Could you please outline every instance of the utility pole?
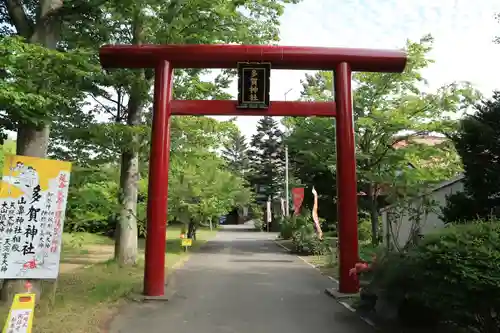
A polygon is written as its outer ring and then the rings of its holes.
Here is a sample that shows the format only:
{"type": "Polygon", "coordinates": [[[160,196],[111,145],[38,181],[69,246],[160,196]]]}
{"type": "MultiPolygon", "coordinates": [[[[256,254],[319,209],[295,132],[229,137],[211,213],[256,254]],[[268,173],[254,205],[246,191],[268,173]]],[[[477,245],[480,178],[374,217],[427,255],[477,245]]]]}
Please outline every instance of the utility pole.
{"type": "Polygon", "coordinates": [[[267,231],[268,233],[270,230],[270,224],[272,221],[272,214],[271,207],[272,203],[271,200],[271,196],[268,196],[267,206],[266,213],[267,231]]]}
{"type": "Polygon", "coordinates": [[[288,217],[289,215],[289,184],[288,165],[288,148],[289,147],[285,146],[285,184],[286,204],[285,208],[286,212],[286,216],[288,217]]]}
{"type": "MultiPolygon", "coordinates": [[[[289,176],[288,171],[289,167],[288,156],[288,148],[289,147],[285,146],[285,196],[286,198],[285,213],[288,218],[289,214],[289,208],[290,204],[289,199],[289,176]]],[[[287,99],[287,94],[291,92],[294,88],[291,88],[284,93],[284,98],[286,102],[287,99]]]]}

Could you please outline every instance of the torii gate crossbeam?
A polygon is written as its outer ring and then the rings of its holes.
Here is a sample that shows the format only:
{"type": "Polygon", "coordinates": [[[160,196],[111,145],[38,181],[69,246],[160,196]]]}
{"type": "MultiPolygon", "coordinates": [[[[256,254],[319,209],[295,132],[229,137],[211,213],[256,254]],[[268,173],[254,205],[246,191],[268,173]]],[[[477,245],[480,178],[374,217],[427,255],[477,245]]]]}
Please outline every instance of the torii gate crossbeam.
{"type": "Polygon", "coordinates": [[[340,278],[339,293],[356,293],[359,289],[358,281],[349,276],[349,271],[358,260],[357,193],[355,146],[351,88],[351,71],[382,72],[402,72],[406,65],[407,57],[404,51],[337,48],[247,45],[216,45],[107,45],[100,48],[100,58],[103,68],[155,68],[154,101],[154,109],[151,142],[147,218],[147,229],[144,292],[146,296],[159,297],[164,296],[165,278],[165,239],[167,219],[168,177],[170,142],[170,115],[212,115],[307,116],[336,117],[337,184],[339,228],[338,232],[340,255],[339,264],[340,278]],[[235,101],[190,101],[172,100],[173,68],[236,68],[238,62],[270,62],[273,69],[319,70],[333,70],[335,74],[335,83],[334,90],[335,102],[289,102],[273,101],[268,109],[238,109],[235,101]]]}

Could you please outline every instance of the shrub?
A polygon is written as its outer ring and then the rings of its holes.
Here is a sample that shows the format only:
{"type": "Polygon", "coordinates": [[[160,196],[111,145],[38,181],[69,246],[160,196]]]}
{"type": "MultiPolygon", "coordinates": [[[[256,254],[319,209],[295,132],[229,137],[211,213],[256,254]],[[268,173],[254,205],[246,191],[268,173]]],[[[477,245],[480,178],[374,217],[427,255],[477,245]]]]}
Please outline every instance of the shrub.
{"type": "Polygon", "coordinates": [[[481,205],[469,195],[464,192],[457,192],[446,196],[446,204],[441,210],[440,219],[447,223],[468,223],[477,219],[478,216],[487,216],[495,212],[487,207],[481,207],[481,205]]]}
{"type": "Polygon", "coordinates": [[[265,224],[262,218],[256,218],[258,219],[253,219],[254,224],[254,228],[259,231],[262,231],[264,227],[265,224]]]}
{"type": "Polygon", "coordinates": [[[302,217],[293,215],[288,217],[283,217],[280,221],[280,237],[283,239],[287,240],[292,238],[294,232],[297,230],[298,226],[297,219],[302,217]]]}
{"type": "Polygon", "coordinates": [[[291,239],[293,243],[295,253],[310,254],[316,254],[318,255],[327,253],[328,249],[328,243],[318,238],[315,226],[311,216],[307,211],[301,215],[293,215],[289,217],[283,217],[280,221],[280,237],[286,240],[291,239]]]}
{"type": "Polygon", "coordinates": [[[78,187],[70,185],[66,220],[64,226],[65,231],[74,232],[79,232],[83,231],[93,233],[111,234],[115,227],[115,217],[118,211],[117,199],[118,191],[116,183],[110,181],[104,182],[96,183],[88,183],[78,187]]]}
{"type": "Polygon", "coordinates": [[[368,218],[360,218],[358,222],[358,239],[361,241],[365,241],[370,240],[372,235],[371,226],[371,220],[368,218]]]}
{"type": "Polygon", "coordinates": [[[459,327],[480,332],[497,332],[500,325],[500,263],[500,224],[492,222],[484,222],[467,225],[453,226],[443,229],[436,233],[427,235],[424,239],[404,253],[391,253],[375,265],[372,286],[381,291],[380,296],[401,306],[416,309],[421,313],[426,310],[430,318],[438,314],[440,320],[453,323],[459,327]]]}
{"type": "Polygon", "coordinates": [[[319,239],[317,235],[314,231],[312,233],[308,226],[302,226],[299,230],[295,231],[292,237],[293,244],[294,248],[293,250],[295,253],[308,255],[309,254],[320,255],[328,253],[328,246],[324,241],[319,239]]]}
{"type": "Polygon", "coordinates": [[[312,254],[319,255],[327,253],[328,248],[328,244],[324,241],[318,238],[314,223],[311,217],[307,216],[295,216],[292,221],[293,230],[291,238],[293,243],[294,248],[294,252],[298,253],[307,254],[312,254]]]}

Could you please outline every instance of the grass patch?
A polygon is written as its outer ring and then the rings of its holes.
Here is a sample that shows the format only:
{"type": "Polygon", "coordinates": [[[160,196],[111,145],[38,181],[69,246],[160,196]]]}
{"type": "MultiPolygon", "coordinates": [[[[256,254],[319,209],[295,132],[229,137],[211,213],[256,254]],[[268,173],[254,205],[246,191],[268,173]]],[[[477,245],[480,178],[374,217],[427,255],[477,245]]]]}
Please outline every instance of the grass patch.
{"type": "Polygon", "coordinates": [[[327,253],[329,254],[318,256],[308,256],[304,258],[307,261],[314,265],[319,269],[322,274],[333,277],[333,278],[338,279],[339,277],[339,268],[337,260],[334,253],[327,253]]]}
{"type": "MultiPolygon", "coordinates": [[[[57,283],[57,291],[51,301],[45,293],[35,312],[33,333],[69,333],[99,333],[106,320],[116,311],[120,305],[126,302],[125,296],[142,291],[144,266],[144,243],[142,239],[139,244],[139,259],[138,264],[132,267],[121,267],[111,260],[107,260],[64,273],[60,273],[57,283]]],[[[63,234],[63,248],[61,256],[61,266],[77,257],[84,258],[95,254],[99,248],[103,248],[107,254],[113,247],[113,240],[108,237],[83,233],[63,234]]],[[[180,244],[179,236],[180,228],[169,227],[170,237],[167,241],[166,254],[166,269],[170,268],[186,256],[180,244]]],[[[191,250],[196,250],[210,238],[214,236],[215,232],[201,229],[197,234],[198,240],[194,242],[191,250]]],[[[0,314],[6,318],[10,304],[0,307],[0,314]]],[[[43,286],[44,291],[52,289],[53,283],[45,282],[43,286]]]]}
{"type": "Polygon", "coordinates": [[[87,233],[63,233],[62,242],[61,263],[69,262],[72,257],[79,256],[83,257],[91,255],[96,250],[101,250],[105,249],[108,254],[114,250],[114,240],[108,237],[100,235],[87,233]]]}
{"type": "Polygon", "coordinates": [[[101,235],[82,232],[77,233],[64,233],[62,238],[64,246],[75,248],[76,247],[81,247],[86,244],[101,245],[114,245],[114,240],[108,237],[101,235]]]}

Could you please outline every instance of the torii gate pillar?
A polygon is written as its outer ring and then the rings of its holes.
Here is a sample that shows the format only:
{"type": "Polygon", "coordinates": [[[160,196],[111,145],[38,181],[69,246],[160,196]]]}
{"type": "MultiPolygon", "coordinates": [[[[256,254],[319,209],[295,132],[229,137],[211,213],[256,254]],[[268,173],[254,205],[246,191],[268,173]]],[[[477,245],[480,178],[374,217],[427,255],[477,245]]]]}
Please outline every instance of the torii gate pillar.
{"type": "Polygon", "coordinates": [[[340,253],[339,257],[339,293],[355,293],[360,289],[357,280],[349,276],[349,271],[359,259],[358,249],[357,196],[355,143],[351,91],[351,71],[384,72],[402,72],[405,68],[407,57],[403,51],[332,48],[247,45],[110,45],[100,48],[100,58],[103,68],[155,68],[154,109],[151,143],[147,217],[147,229],[144,292],[147,297],[164,296],[165,278],[165,258],[168,188],[168,177],[170,142],[170,115],[230,115],[241,116],[246,115],[269,116],[311,116],[336,117],[337,177],[338,212],[339,228],[338,232],[340,253]],[[255,62],[270,62],[273,69],[335,70],[335,102],[287,102],[275,101],[271,103],[268,109],[238,109],[236,101],[172,101],[173,68],[235,68],[240,61],[255,62]]]}

